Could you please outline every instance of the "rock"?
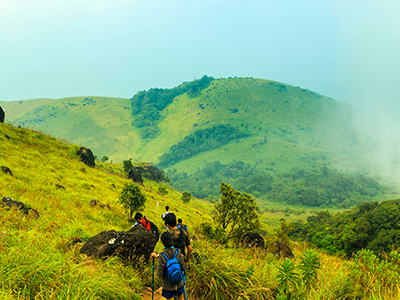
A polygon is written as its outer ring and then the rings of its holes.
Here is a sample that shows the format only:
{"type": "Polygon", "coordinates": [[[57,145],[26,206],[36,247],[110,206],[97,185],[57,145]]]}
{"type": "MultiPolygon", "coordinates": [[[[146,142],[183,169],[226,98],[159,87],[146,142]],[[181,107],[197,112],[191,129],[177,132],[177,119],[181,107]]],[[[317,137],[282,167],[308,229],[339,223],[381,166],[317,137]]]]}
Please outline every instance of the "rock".
{"type": "Polygon", "coordinates": [[[90,205],[93,207],[97,206],[97,200],[93,199],[90,201],[90,205]]]}
{"type": "Polygon", "coordinates": [[[7,167],[3,166],[1,166],[1,170],[6,174],[11,175],[9,176],[13,176],[13,174],[11,170],[7,167]]]}
{"type": "Polygon", "coordinates": [[[155,181],[161,181],[163,178],[163,173],[156,167],[152,165],[147,165],[143,167],[133,167],[128,177],[134,179],[132,180],[139,183],[143,183],[143,181],[142,177],[144,177],[150,180],[155,181]]]}
{"type": "Polygon", "coordinates": [[[81,147],[80,148],[77,153],[80,157],[81,161],[85,164],[90,167],[95,167],[95,161],[94,156],[91,150],[87,148],[81,147]]]}
{"type": "Polygon", "coordinates": [[[127,231],[119,231],[112,230],[108,231],[104,231],[88,239],[82,248],[81,247],[80,253],[99,258],[105,258],[114,255],[119,255],[126,259],[134,262],[138,262],[142,259],[144,263],[148,262],[150,255],[153,251],[156,244],[156,236],[149,230],[140,226],[136,226],[127,231]]]}
{"type": "Polygon", "coordinates": [[[6,139],[10,139],[10,137],[6,134],[4,134],[4,135],[6,139]]]}
{"type": "Polygon", "coordinates": [[[260,234],[252,232],[249,232],[244,235],[242,242],[244,248],[248,248],[255,247],[264,248],[264,239],[260,234]]]}
{"type": "Polygon", "coordinates": [[[62,185],[58,183],[54,185],[59,189],[64,189],[65,191],[65,187],[62,185]]]}
{"type": "Polygon", "coordinates": [[[0,108],[0,123],[4,123],[5,119],[5,113],[3,109],[2,108],[1,106],[0,108]]]}
{"type": "Polygon", "coordinates": [[[9,197],[5,196],[2,200],[2,205],[10,208],[15,207],[19,208],[19,209],[22,213],[26,215],[31,214],[37,218],[40,216],[38,212],[34,209],[30,208],[27,207],[24,203],[16,201],[13,199],[9,197]]]}
{"type": "Polygon", "coordinates": [[[132,179],[133,181],[138,183],[143,184],[143,179],[140,171],[138,171],[138,168],[135,168],[131,170],[128,175],[128,178],[132,179]]]}
{"type": "Polygon", "coordinates": [[[287,258],[293,258],[294,256],[291,250],[288,245],[283,242],[276,241],[275,240],[274,245],[276,248],[275,256],[276,254],[278,257],[287,258]]]}

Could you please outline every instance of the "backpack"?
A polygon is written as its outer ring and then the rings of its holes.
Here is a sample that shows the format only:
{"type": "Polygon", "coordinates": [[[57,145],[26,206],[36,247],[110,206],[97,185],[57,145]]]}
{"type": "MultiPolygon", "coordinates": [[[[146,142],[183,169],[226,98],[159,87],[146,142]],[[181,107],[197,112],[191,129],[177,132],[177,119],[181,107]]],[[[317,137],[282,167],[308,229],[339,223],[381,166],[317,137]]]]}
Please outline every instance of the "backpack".
{"type": "Polygon", "coordinates": [[[167,261],[166,265],[167,275],[168,280],[170,284],[174,286],[178,284],[183,278],[182,271],[178,260],[177,259],[178,249],[176,249],[175,254],[173,258],[169,259],[168,260],[167,256],[163,253],[160,254],[163,255],[167,261]]]}
{"type": "Polygon", "coordinates": [[[179,236],[176,238],[173,237],[172,240],[174,248],[179,249],[181,250],[182,255],[185,255],[185,233],[183,229],[178,227],[179,231],[179,236]]]}
{"type": "Polygon", "coordinates": [[[150,229],[152,232],[156,237],[157,242],[158,242],[160,234],[158,228],[153,222],[149,221],[148,221],[150,225],[150,229]]]}
{"type": "Polygon", "coordinates": [[[178,224],[177,227],[180,228],[184,229],[187,233],[188,230],[187,229],[187,226],[183,224],[178,224]]]}

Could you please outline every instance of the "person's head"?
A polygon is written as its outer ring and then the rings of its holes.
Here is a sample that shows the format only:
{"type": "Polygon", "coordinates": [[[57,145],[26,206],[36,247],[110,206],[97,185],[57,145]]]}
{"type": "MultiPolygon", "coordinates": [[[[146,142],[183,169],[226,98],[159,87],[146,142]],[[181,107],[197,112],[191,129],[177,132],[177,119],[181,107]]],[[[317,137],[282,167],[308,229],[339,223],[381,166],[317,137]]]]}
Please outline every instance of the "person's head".
{"type": "Polygon", "coordinates": [[[176,226],[177,222],[176,224],[176,217],[174,213],[170,213],[166,215],[164,221],[165,221],[165,225],[166,225],[172,228],[176,226]]]}
{"type": "Polygon", "coordinates": [[[168,231],[161,233],[161,241],[165,248],[171,248],[173,246],[172,243],[172,234],[168,231]]]}
{"type": "Polygon", "coordinates": [[[140,223],[142,221],[143,215],[142,214],[138,212],[138,213],[135,214],[134,218],[136,221],[140,223]]]}
{"type": "Polygon", "coordinates": [[[178,220],[178,223],[182,223],[182,219],[180,217],[178,220]]]}
{"type": "Polygon", "coordinates": [[[166,211],[169,211],[169,206],[167,206],[165,207],[166,211]]]}

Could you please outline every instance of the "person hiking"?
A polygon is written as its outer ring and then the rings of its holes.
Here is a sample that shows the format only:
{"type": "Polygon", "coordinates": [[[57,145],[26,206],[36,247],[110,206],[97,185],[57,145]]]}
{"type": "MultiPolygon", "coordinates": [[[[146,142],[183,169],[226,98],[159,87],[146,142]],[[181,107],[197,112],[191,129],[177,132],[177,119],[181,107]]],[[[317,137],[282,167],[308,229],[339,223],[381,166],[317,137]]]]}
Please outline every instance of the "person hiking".
{"type": "Polygon", "coordinates": [[[135,224],[133,224],[132,228],[136,226],[141,225],[143,217],[143,215],[142,214],[138,212],[138,213],[135,214],[134,219],[136,221],[135,224]]]}
{"type": "Polygon", "coordinates": [[[152,222],[148,220],[147,220],[146,216],[142,216],[141,222],[141,226],[147,229],[152,231],[152,232],[156,237],[158,243],[159,235],[160,235],[159,232],[158,227],[152,222]]]}
{"type": "Polygon", "coordinates": [[[172,235],[173,246],[176,248],[180,249],[182,253],[185,258],[186,266],[188,266],[190,259],[190,258],[192,251],[192,245],[191,247],[189,236],[187,232],[183,229],[177,227],[176,217],[174,213],[170,213],[166,215],[165,220],[165,224],[168,228],[172,235]],[[185,256],[185,248],[187,248],[187,253],[185,256]]]}
{"type": "MultiPolygon", "coordinates": [[[[165,209],[166,210],[162,215],[161,217],[164,222],[165,222],[165,216],[170,213],[169,208],[169,206],[166,206],[165,209]]],[[[168,230],[168,228],[166,225],[166,230],[168,230]]]]}
{"type": "Polygon", "coordinates": [[[174,258],[178,259],[180,270],[177,272],[185,272],[186,268],[184,257],[179,249],[174,248],[172,240],[172,236],[171,232],[165,231],[161,236],[161,241],[164,246],[164,250],[162,253],[158,254],[154,252],[149,255],[153,258],[159,257],[158,258],[157,276],[162,277],[162,296],[169,300],[173,299],[176,295],[178,300],[184,300],[184,282],[182,278],[177,284],[173,285],[170,281],[168,268],[172,268],[168,262],[174,258]]]}
{"type": "Polygon", "coordinates": [[[188,231],[187,227],[186,225],[182,223],[182,219],[180,218],[179,217],[177,227],[180,228],[184,229],[187,233],[188,231]]]}

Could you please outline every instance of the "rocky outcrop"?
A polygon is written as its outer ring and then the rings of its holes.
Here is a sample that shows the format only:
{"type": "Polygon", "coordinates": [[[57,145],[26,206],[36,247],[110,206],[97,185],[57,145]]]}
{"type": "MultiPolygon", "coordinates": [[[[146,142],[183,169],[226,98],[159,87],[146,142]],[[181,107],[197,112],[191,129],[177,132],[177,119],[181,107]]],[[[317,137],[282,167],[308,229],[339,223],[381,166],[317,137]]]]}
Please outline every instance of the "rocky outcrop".
{"type": "MultiPolygon", "coordinates": [[[[132,179],[133,181],[138,183],[143,184],[143,179],[140,171],[138,171],[138,168],[136,168],[132,169],[129,173],[128,178],[132,179]]],[[[139,168],[143,170],[145,169],[139,168]]]]}
{"type": "Polygon", "coordinates": [[[13,176],[13,174],[11,170],[7,167],[3,166],[0,167],[3,172],[4,173],[8,175],[13,176]]]}
{"type": "Polygon", "coordinates": [[[0,123],[4,123],[5,119],[5,113],[3,109],[2,108],[1,106],[0,108],[0,123]]]}
{"type": "Polygon", "coordinates": [[[90,167],[95,167],[95,159],[93,154],[91,150],[87,148],[81,147],[80,148],[77,153],[80,157],[81,161],[85,164],[90,167]]]}
{"type": "Polygon", "coordinates": [[[274,242],[275,250],[275,255],[281,258],[293,258],[294,256],[292,251],[288,245],[283,242],[276,241],[274,242]]]}
{"type": "Polygon", "coordinates": [[[34,209],[30,208],[27,207],[24,203],[16,201],[13,199],[9,197],[5,196],[4,198],[3,196],[2,203],[3,207],[13,208],[14,207],[19,208],[19,209],[22,213],[26,215],[30,214],[37,218],[40,216],[38,212],[34,209]]]}
{"type": "Polygon", "coordinates": [[[264,238],[258,233],[250,232],[245,234],[242,241],[243,245],[244,248],[248,248],[255,247],[264,248],[264,238]]]}
{"type": "Polygon", "coordinates": [[[81,247],[80,253],[99,258],[105,258],[114,255],[118,255],[134,262],[142,261],[146,264],[150,257],[150,255],[153,251],[156,244],[156,237],[151,231],[139,226],[136,226],[127,231],[118,231],[112,230],[108,231],[104,231],[88,239],[82,248],[81,247]]]}

